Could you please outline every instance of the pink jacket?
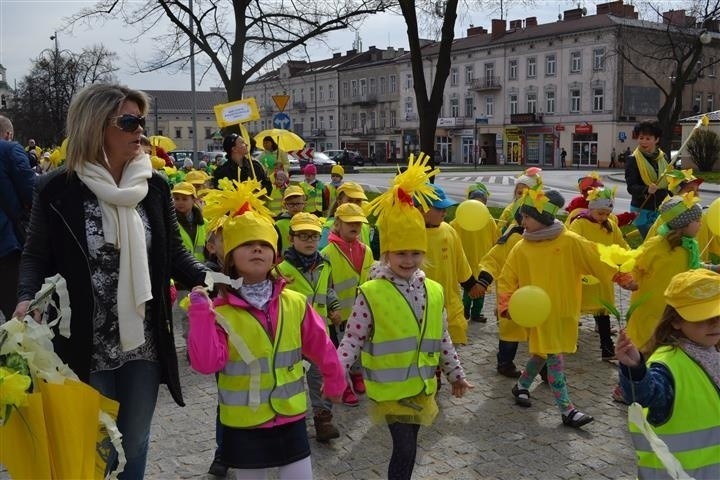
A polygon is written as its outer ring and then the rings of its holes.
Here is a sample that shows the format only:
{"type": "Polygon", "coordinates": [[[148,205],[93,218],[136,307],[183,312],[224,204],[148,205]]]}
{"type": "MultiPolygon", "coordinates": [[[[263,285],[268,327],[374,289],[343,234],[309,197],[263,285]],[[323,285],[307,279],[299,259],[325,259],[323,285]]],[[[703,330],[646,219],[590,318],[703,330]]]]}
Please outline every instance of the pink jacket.
{"type": "MultiPolygon", "coordinates": [[[[210,303],[202,298],[191,294],[191,304],[189,308],[189,320],[188,351],[192,368],[201,374],[209,374],[221,371],[227,362],[229,346],[226,333],[215,321],[215,313],[210,303]]],[[[340,396],[346,388],[345,374],[338,360],[336,350],[328,335],[322,318],[308,305],[301,325],[302,347],[302,354],[319,367],[324,380],[323,391],[327,396],[340,396]]],[[[247,311],[268,330],[264,318],[270,319],[269,334],[273,339],[276,333],[280,294],[286,284],[283,280],[277,280],[273,288],[273,293],[267,308],[267,313],[257,309],[235,295],[220,296],[212,303],[216,306],[230,305],[247,311]]],[[[267,428],[292,422],[303,418],[305,414],[292,417],[278,416],[259,427],[267,428]]]]}
{"type": "Polygon", "coordinates": [[[334,243],[352,263],[355,270],[359,273],[362,271],[362,266],[364,262],[365,254],[366,250],[364,245],[358,240],[351,242],[347,242],[334,232],[330,232],[328,239],[329,243],[334,243]]]}

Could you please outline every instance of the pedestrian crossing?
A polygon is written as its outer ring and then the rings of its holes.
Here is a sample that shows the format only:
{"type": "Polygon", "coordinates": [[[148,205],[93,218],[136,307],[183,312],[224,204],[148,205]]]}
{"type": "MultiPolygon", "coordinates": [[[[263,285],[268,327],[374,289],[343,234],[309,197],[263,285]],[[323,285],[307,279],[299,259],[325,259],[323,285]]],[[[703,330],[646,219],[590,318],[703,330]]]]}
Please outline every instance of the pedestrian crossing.
{"type": "Polygon", "coordinates": [[[443,176],[441,177],[443,182],[455,181],[462,182],[470,182],[475,183],[479,182],[485,184],[514,185],[516,180],[516,176],[508,175],[473,175],[469,176],[453,176],[447,177],[443,176]]]}

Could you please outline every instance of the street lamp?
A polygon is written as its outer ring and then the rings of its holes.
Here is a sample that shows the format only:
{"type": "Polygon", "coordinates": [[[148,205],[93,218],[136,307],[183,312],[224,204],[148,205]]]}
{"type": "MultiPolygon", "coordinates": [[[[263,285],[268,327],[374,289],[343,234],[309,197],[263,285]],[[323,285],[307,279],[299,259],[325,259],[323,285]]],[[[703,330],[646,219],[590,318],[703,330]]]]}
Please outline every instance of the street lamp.
{"type": "Polygon", "coordinates": [[[711,42],[712,38],[712,36],[708,30],[704,30],[700,33],[699,38],[699,40],[702,45],[707,45],[711,42]]]}

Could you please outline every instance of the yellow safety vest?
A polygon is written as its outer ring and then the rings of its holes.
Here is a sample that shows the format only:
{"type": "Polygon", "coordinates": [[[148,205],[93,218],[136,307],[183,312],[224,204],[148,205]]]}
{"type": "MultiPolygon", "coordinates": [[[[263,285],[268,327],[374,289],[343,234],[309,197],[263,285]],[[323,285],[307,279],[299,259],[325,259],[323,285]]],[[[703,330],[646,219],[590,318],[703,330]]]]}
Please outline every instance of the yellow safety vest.
{"type": "Polygon", "coordinates": [[[368,397],[376,401],[398,400],[414,396],[422,392],[431,396],[437,389],[435,373],[440,360],[441,344],[443,333],[442,313],[444,306],[443,290],[440,284],[427,278],[424,282],[427,302],[423,318],[418,322],[412,309],[408,302],[393,283],[385,279],[374,279],[358,287],[366,299],[373,318],[373,335],[365,342],[361,355],[361,360],[368,397]]]}
{"type": "Polygon", "coordinates": [[[328,190],[328,208],[332,208],[331,207],[335,202],[337,198],[337,189],[334,185],[330,184],[327,184],[326,186],[328,190]]]}
{"type": "Polygon", "coordinates": [[[282,212],[283,208],[283,201],[284,189],[278,188],[277,186],[273,186],[273,189],[269,196],[269,200],[267,204],[268,209],[272,212],[273,216],[277,216],[282,212]]]}
{"type": "Polygon", "coordinates": [[[281,249],[280,254],[281,255],[290,247],[292,243],[290,237],[290,217],[283,217],[275,220],[275,224],[278,231],[281,245],[281,249]]]}
{"type": "Polygon", "coordinates": [[[250,364],[245,362],[229,341],[229,358],[218,379],[220,419],[223,425],[239,428],[250,428],[263,424],[278,415],[293,416],[305,413],[307,409],[301,348],[301,327],[307,306],[305,295],[284,288],[281,293],[275,336],[272,340],[263,325],[251,314],[245,310],[229,305],[218,306],[215,310],[226,319],[232,331],[244,339],[252,355],[260,363],[260,404],[254,407],[250,405],[252,375],[250,364]]]}
{"type": "Polygon", "coordinates": [[[367,245],[363,245],[365,249],[365,253],[360,274],[356,271],[352,263],[338,247],[334,243],[330,243],[321,251],[322,255],[326,257],[331,264],[333,275],[334,289],[340,305],[340,312],[342,320],[346,321],[350,316],[357,292],[357,287],[365,282],[373,262],[372,252],[367,245]]]}
{"type": "Polygon", "coordinates": [[[320,212],[324,215],[323,206],[323,195],[324,185],[321,181],[317,180],[313,187],[306,182],[302,182],[299,184],[305,194],[306,200],[306,204],[303,211],[311,213],[320,212]]]}
{"type": "Polygon", "coordinates": [[[205,261],[204,253],[204,249],[206,242],[206,222],[204,222],[196,227],[196,234],[194,240],[192,240],[186,230],[179,225],[179,229],[182,241],[187,250],[193,254],[198,261],[203,262],[205,261]]]}
{"type": "MultiPolygon", "coordinates": [[[[361,230],[359,238],[362,243],[369,246],[371,239],[370,237],[371,229],[370,225],[366,223],[361,223],[361,230]]],[[[335,220],[335,217],[328,217],[323,227],[323,233],[327,232],[325,238],[329,237],[329,233],[332,231],[335,220]]]]}
{"type": "MultiPolygon", "coordinates": [[[[674,402],[671,416],[663,425],[653,425],[654,432],[667,444],[670,451],[678,460],[687,474],[695,479],[720,479],[720,391],[702,368],[680,348],[664,346],[651,355],[646,364],[659,363],[668,368],[674,381],[674,402]]],[[[629,423],[630,430],[638,461],[638,479],[665,479],[669,477],[664,466],[652,450],[647,440],[633,423],[629,423]]],[[[649,409],[645,409],[646,417],[649,409]]]]}
{"type": "Polygon", "coordinates": [[[308,301],[319,315],[321,315],[327,322],[327,297],[331,268],[330,264],[326,262],[319,266],[320,274],[315,285],[311,284],[309,280],[292,264],[285,260],[278,265],[279,272],[285,277],[292,280],[284,287],[300,293],[306,296],[308,301]]]}

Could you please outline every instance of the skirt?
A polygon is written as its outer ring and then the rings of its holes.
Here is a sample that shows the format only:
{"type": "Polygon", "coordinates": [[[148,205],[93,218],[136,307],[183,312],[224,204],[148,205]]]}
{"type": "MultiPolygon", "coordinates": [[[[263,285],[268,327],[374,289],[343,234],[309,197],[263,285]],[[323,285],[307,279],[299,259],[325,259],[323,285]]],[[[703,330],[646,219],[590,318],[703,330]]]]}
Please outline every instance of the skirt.
{"type": "Polygon", "coordinates": [[[294,422],[270,428],[260,428],[244,429],[222,426],[223,430],[221,460],[231,468],[246,469],[257,469],[284,466],[310,456],[310,447],[307,432],[305,418],[294,422]]]}

